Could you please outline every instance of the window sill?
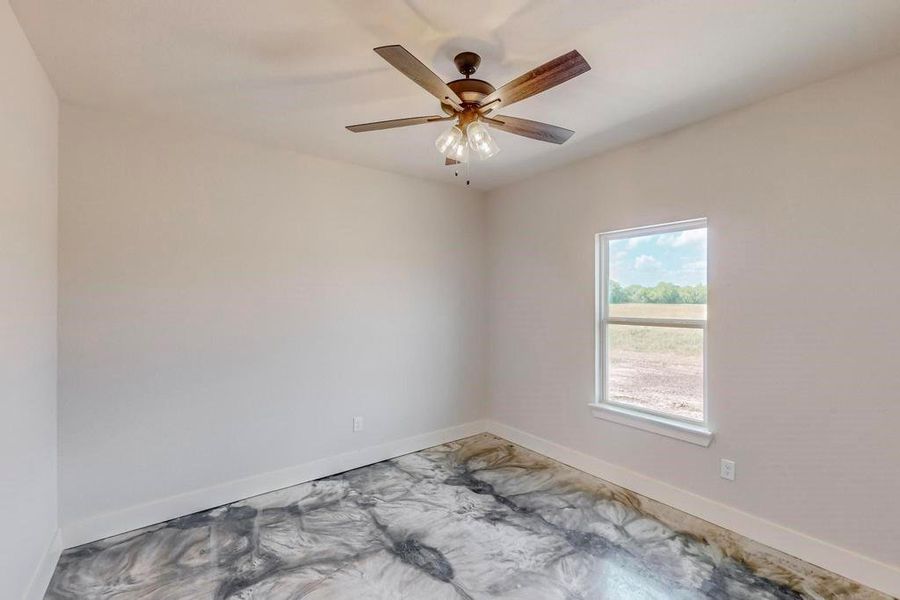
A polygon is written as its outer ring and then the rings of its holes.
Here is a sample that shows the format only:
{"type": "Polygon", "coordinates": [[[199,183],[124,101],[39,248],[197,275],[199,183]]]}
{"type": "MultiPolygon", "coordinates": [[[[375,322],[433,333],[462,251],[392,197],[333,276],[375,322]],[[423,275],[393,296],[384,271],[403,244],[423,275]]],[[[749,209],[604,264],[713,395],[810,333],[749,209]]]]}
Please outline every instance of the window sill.
{"type": "Polygon", "coordinates": [[[662,416],[650,414],[620,406],[607,403],[594,403],[587,405],[591,408],[594,417],[680,440],[708,448],[713,438],[713,433],[701,424],[693,424],[662,416]]]}

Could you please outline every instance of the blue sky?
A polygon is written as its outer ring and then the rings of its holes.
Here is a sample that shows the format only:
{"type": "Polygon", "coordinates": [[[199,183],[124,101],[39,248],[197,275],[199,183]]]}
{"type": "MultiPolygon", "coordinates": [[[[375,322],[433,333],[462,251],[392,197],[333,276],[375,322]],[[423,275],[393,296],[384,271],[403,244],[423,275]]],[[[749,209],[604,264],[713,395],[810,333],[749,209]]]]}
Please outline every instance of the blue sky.
{"type": "Polygon", "coordinates": [[[671,233],[657,234],[610,241],[609,247],[610,278],[625,286],[636,284],[652,287],[662,280],[678,285],[706,284],[706,251],[707,245],[706,228],[671,233]]]}

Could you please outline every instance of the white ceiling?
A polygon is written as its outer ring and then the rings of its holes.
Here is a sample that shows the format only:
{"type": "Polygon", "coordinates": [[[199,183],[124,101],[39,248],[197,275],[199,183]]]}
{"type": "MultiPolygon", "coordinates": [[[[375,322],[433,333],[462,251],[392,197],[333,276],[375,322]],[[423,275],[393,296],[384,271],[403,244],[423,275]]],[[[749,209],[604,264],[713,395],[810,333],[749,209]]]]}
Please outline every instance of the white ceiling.
{"type": "Polygon", "coordinates": [[[61,97],[80,104],[159,117],[313,154],[444,181],[455,180],[431,144],[446,123],[354,135],[343,128],[346,124],[440,113],[436,101],[372,52],[372,47],[401,43],[447,81],[457,77],[451,58],[462,49],[479,52],[484,59],[477,75],[499,86],[523,72],[571,49],[578,49],[593,67],[588,73],[502,112],[572,128],[577,134],[562,147],[496,132],[502,151],[493,159],[472,165],[473,185],[486,190],[623,143],[670,130],[878,59],[900,53],[900,0],[364,0],[12,0],[12,5],[61,97]]]}

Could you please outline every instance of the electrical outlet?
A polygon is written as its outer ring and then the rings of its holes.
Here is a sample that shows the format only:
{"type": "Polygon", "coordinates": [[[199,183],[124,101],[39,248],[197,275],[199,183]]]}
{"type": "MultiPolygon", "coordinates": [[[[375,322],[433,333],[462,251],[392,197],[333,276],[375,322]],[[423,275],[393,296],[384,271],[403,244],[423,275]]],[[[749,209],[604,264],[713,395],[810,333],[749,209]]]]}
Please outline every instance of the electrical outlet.
{"type": "Polygon", "coordinates": [[[734,481],[735,477],[735,462],[731,460],[721,459],[720,472],[720,476],[724,479],[734,481]]]}
{"type": "Polygon", "coordinates": [[[353,431],[358,432],[363,430],[363,416],[354,416],[353,419],[353,431]]]}

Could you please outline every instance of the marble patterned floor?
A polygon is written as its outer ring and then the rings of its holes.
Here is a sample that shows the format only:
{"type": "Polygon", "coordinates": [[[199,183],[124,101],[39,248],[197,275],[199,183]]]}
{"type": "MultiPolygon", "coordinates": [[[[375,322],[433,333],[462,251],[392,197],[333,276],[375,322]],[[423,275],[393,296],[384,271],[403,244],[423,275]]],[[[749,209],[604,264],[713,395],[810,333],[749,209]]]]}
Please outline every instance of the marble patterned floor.
{"type": "Polygon", "coordinates": [[[565,600],[611,599],[884,600],[888,597],[490,435],[484,434],[113,537],[65,551],[44,599],[189,600],[307,599],[426,600],[478,599],[565,600]]]}

